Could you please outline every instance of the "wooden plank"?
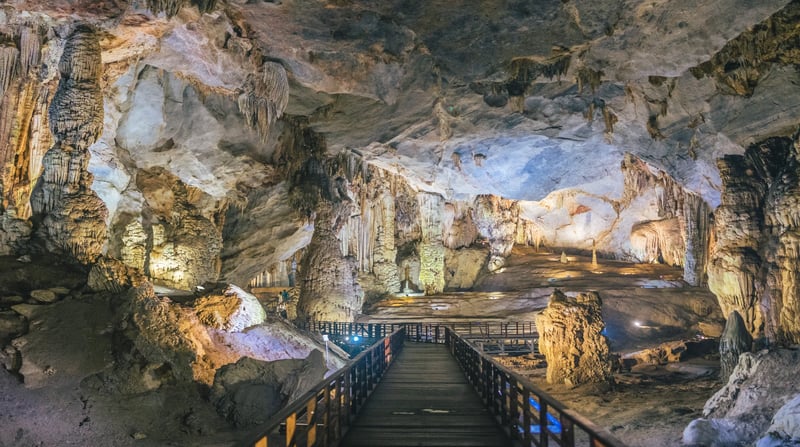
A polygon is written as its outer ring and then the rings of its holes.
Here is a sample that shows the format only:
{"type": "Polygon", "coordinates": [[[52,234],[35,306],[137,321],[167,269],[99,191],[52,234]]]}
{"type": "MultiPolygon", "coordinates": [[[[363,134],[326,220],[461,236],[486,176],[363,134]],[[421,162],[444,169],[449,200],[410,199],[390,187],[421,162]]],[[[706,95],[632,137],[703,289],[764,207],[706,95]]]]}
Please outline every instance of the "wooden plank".
{"type": "Polygon", "coordinates": [[[512,445],[483,404],[475,391],[467,382],[463,373],[444,345],[406,343],[405,347],[367,401],[342,442],[342,447],[409,446],[482,446],[491,447],[512,445]]]}

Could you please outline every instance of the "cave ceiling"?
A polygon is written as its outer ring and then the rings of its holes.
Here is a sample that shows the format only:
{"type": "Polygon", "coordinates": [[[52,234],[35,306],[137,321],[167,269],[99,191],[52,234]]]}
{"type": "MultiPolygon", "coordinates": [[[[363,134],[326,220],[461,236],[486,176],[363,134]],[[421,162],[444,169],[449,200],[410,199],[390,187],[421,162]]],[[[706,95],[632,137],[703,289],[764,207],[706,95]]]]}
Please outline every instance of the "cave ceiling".
{"type": "MultiPolygon", "coordinates": [[[[23,27],[40,36],[42,48],[40,80],[51,81],[66,38],[80,24],[88,25],[99,34],[103,65],[104,128],[90,150],[94,189],[109,209],[108,221],[123,222],[146,202],[156,215],[164,196],[177,193],[136,179],[135,171],[167,172],[188,186],[182,194],[199,210],[214,208],[203,204],[223,200],[267,216],[268,203],[281,201],[288,157],[279,147],[298,125],[324,140],[326,154],[357,153],[372,165],[404,176],[413,187],[459,200],[485,194],[535,202],[558,190],[576,189],[601,198],[622,195],[621,162],[629,152],[703,198],[713,208],[719,204],[721,183],[716,160],[772,136],[789,136],[795,131],[800,113],[798,22],[800,5],[797,1],[581,0],[430,0],[426,1],[306,0],[104,0],[43,1],[9,0],[0,5],[0,46],[13,46],[23,27]],[[266,94],[265,115],[248,114],[266,94]],[[285,77],[288,93],[267,82],[285,77]],[[255,189],[270,197],[252,198],[255,189]]],[[[301,227],[283,229],[276,223],[273,238],[283,241],[249,255],[262,257],[296,250],[309,242],[301,227]]],[[[245,254],[228,247],[222,258],[245,254]]]]}

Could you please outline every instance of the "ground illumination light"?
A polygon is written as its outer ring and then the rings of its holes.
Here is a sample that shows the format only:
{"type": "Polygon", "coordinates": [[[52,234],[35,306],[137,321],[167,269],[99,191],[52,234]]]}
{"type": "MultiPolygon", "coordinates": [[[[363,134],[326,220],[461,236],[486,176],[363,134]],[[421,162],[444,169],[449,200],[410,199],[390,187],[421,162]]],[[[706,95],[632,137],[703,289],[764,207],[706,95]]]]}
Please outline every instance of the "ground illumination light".
{"type": "Polygon", "coordinates": [[[634,324],[637,327],[642,327],[642,324],[638,321],[634,321],[633,325],[634,324]]]}

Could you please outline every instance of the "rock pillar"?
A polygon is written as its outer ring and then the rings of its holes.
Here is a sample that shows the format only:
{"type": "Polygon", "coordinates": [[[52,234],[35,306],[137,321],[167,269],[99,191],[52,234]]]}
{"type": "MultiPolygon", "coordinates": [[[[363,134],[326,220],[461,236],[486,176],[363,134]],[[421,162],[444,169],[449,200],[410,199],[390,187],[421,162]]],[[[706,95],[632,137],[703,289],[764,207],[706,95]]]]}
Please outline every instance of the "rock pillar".
{"type": "Polygon", "coordinates": [[[547,308],[536,316],[536,323],[539,334],[539,348],[547,360],[547,383],[561,383],[573,386],[585,383],[610,382],[612,378],[609,346],[607,338],[602,333],[604,326],[602,315],[602,300],[596,292],[579,293],[576,297],[569,297],[557,289],[551,296],[547,308]]]}
{"type": "Polygon", "coordinates": [[[723,380],[727,380],[738,363],[740,355],[751,350],[753,339],[748,331],[740,314],[735,310],[730,313],[728,318],[721,338],[719,347],[721,368],[720,375],[723,380]]]}

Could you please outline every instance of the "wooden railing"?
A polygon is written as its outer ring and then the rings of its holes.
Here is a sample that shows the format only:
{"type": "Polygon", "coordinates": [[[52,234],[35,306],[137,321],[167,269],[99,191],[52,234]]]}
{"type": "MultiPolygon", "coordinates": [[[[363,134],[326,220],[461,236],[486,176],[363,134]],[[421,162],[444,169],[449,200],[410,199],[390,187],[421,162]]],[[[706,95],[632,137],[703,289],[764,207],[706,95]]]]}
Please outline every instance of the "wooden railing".
{"type": "Polygon", "coordinates": [[[525,378],[513,372],[496,362],[489,356],[475,348],[470,342],[446,327],[445,339],[451,353],[457,360],[469,381],[481,396],[488,409],[492,412],[511,438],[526,447],[532,446],[543,447],[551,446],[570,447],[581,445],[596,447],[624,447],[623,443],[606,430],[566,407],[537,387],[525,378]]]}
{"type": "Polygon", "coordinates": [[[361,353],[340,370],[325,379],[304,395],[276,414],[268,421],[255,430],[243,446],[264,447],[280,446],[285,447],[336,446],[345,434],[352,418],[356,415],[395,357],[401,351],[406,334],[404,326],[399,328],[361,353]]]}
{"type": "Polygon", "coordinates": [[[299,323],[298,327],[309,331],[333,335],[357,335],[370,338],[383,337],[401,327],[406,328],[406,339],[410,341],[433,343],[445,343],[444,328],[448,327],[462,335],[468,338],[475,336],[499,338],[538,338],[534,321],[490,322],[481,321],[473,322],[424,322],[360,323],[320,321],[310,321],[303,323],[299,323]]]}

